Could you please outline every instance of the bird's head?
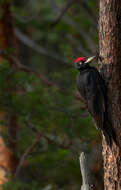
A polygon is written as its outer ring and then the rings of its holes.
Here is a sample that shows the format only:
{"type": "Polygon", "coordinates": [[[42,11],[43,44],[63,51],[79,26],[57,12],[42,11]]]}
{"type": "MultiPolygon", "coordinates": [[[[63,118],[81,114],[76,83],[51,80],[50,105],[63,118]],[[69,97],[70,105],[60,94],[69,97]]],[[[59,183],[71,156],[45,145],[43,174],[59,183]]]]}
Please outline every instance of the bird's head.
{"type": "Polygon", "coordinates": [[[93,56],[89,58],[83,57],[79,57],[74,60],[74,64],[75,68],[79,70],[83,67],[90,63],[95,57],[96,56],[93,56]]]}

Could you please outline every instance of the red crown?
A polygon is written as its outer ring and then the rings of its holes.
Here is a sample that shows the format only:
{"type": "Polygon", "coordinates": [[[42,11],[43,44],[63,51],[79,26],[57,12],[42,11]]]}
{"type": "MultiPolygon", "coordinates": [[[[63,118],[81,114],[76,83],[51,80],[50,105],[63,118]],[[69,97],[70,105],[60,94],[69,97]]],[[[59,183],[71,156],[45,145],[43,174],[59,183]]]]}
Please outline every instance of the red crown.
{"type": "Polygon", "coordinates": [[[86,61],[86,57],[79,57],[75,59],[74,62],[75,63],[83,61],[86,61]]]}

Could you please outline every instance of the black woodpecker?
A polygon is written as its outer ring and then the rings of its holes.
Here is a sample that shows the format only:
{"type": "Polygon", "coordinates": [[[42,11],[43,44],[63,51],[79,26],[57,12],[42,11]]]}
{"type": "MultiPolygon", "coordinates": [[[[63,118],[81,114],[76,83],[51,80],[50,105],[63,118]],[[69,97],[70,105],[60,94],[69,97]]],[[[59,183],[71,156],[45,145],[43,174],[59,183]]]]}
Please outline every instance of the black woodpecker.
{"type": "Polygon", "coordinates": [[[82,99],[84,102],[89,112],[94,120],[97,127],[98,128],[102,131],[103,135],[104,135],[108,145],[111,146],[112,144],[112,139],[117,145],[116,141],[116,137],[111,125],[106,116],[107,116],[106,111],[106,90],[105,83],[102,77],[96,68],[89,65],[89,63],[96,57],[95,56],[88,58],[84,57],[80,57],[76,59],[75,59],[74,63],[76,70],[77,68],[79,72],[77,80],[77,86],[82,99]]]}

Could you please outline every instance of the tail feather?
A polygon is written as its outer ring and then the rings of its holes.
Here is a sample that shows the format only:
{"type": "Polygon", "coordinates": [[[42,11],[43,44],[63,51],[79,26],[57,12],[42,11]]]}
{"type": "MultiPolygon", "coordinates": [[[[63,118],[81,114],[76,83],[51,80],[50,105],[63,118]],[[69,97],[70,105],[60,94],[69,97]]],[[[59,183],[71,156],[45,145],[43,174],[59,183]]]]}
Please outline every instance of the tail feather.
{"type": "Polygon", "coordinates": [[[118,145],[115,132],[112,127],[110,123],[107,121],[105,123],[104,121],[103,129],[103,133],[105,137],[107,143],[111,148],[112,144],[112,142],[113,140],[115,144],[118,145]]]}
{"type": "Polygon", "coordinates": [[[112,140],[110,135],[104,130],[102,131],[104,132],[102,132],[105,137],[105,139],[107,143],[111,148],[112,146],[112,140]]]}

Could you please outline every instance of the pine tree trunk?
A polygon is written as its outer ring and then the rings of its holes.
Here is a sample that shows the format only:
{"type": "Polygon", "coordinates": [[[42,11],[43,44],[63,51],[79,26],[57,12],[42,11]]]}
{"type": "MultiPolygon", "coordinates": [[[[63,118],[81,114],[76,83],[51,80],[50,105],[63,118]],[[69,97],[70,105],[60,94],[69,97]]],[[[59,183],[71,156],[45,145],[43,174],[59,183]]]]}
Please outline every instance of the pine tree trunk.
{"type": "Polygon", "coordinates": [[[109,147],[106,143],[105,139],[103,137],[103,147],[104,169],[104,184],[105,190],[120,190],[121,188],[121,0],[100,0],[99,15],[99,51],[101,59],[99,62],[100,68],[102,73],[103,73],[107,86],[107,95],[108,99],[107,101],[108,117],[110,120],[110,122],[116,133],[119,146],[115,146],[114,142],[112,148],[109,148],[109,147]]]}
{"type": "MultiPolygon", "coordinates": [[[[9,137],[10,135],[10,139],[14,140],[14,144],[12,140],[10,143],[10,144],[12,148],[11,149],[6,146],[4,139],[0,135],[0,189],[2,189],[2,185],[7,181],[8,181],[8,177],[7,177],[9,172],[13,172],[16,167],[17,162],[16,162],[17,160],[14,154],[14,152],[16,136],[17,125],[16,120],[16,116],[14,116],[10,113],[4,112],[0,112],[0,120],[6,120],[6,115],[8,119],[9,117],[8,125],[0,126],[0,131],[4,131],[4,133],[6,133],[10,132],[9,137]]],[[[12,50],[12,53],[15,46],[15,40],[13,24],[13,18],[11,12],[11,4],[9,0],[5,0],[0,2],[0,50],[4,50],[6,51],[10,49],[12,50]]],[[[3,60],[4,60],[3,56],[1,54],[0,57],[0,64],[4,64],[3,60]]],[[[8,83],[9,82],[10,84],[11,80],[10,79],[5,81],[8,83]]],[[[13,92],[13,88],[11,92],[12,94],[13,92]]],[[[7,89],[6,91],[3,93],[7,93],[7,89]]],[[[9,58],[8,61],[10,61],[9,58]]]]}

